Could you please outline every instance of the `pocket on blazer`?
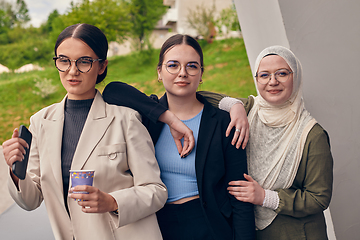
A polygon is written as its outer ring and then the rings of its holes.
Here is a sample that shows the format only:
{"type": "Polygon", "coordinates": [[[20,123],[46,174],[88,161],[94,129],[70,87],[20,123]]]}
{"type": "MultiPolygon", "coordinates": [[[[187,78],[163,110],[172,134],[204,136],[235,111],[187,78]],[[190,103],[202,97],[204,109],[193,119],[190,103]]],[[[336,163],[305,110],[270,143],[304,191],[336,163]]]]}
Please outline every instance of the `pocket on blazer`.
{"type": "Polygon", "coordinates": [[[120,156],[117,156],[123,153],[126,153],[126,143],[124,142],[125,143],[120,143],[111,145],[103,146],[98,148],[98,156],[104,156],[108,158],[110,160],[115,160],[115,159],[120,156]]]}

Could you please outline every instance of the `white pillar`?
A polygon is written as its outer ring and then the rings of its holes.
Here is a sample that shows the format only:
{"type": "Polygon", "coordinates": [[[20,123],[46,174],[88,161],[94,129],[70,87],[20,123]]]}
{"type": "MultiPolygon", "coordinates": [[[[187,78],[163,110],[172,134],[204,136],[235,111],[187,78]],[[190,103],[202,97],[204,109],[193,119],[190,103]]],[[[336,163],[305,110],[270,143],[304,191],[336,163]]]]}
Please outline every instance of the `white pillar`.
{"type": "Polygon", "coordinates": [[[278,0],[234,0],[236,7],[250,63],[252,67],[256,57],[263,48],[276,44],[288,47],[295,53],[302,63],[304,72],[304,95],[306,107],[316,119],[329,133],[334,163],[334,182],[333,195],[329,210],[325,212],[330,240],[335,238],[335,231],[337,240],[359,239],[360,226],[360,109],[358,97],[360,89],[360,80],[359,76],[360,62],[360,0],[344,0],[340,1],[332,0],[323,1],[319,0],[304,0],[300,1],[278,0]]]}

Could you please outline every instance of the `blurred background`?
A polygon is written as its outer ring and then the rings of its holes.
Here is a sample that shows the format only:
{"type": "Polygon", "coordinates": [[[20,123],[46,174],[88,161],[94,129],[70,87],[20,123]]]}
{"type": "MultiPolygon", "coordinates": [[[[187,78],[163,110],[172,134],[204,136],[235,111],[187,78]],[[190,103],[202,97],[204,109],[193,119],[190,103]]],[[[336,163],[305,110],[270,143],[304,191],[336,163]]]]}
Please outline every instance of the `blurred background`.
{"type": "MultiPolygon", "coordinates": [[[[21,124],[28,125],[30,116],[45,106],[61,101],[65,94],[52,60],[56,38],[66,26],[83,22],[95,25],[105,33],[110,43],[109,52],[108,77],[96,87],[101,91],[110,81],[121,81],[131,84],[147,94],[154,93],[160,95],[164,92],[162,84],[157,82],[156,68],[160,46],[170,36],[177,33],[188,34],[198,39],[204,51],[205,74],[200,89],[224,93],[234,97],[246,97],[256,93],[251,72],[256,57],[261,50],[271,45],[280,45],[290,48],[302,62],[304,73],[304,97],[306,107],[316,119],[329,133],[334,161],[334,182],[333,197],[329,208],[325,212],[330,240],[359,240],[360,230],[360,155],[360,111],[357,103],[360,86],[357,71],[360,65],[360,1],[354,0],[217,0],[65,0],[60,1],[42,0],[0,0],[0,142],[10,138],[13,130],[21,124]]],[[[44,205],[32,212],[26,212],[14,204],[7,191],[6,181],[8,169],[0,153],[0,239],[53,239],[44,205]]]]}

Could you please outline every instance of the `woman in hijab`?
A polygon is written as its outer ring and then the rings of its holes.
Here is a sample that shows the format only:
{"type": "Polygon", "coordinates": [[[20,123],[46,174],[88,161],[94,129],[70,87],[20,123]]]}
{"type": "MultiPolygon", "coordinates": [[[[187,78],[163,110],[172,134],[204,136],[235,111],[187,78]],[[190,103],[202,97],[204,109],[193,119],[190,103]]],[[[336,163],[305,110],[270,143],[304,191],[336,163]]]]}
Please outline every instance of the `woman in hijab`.
{"type": "MultiPolygon", "coordinates": [[[[332,193],[333,171],[333,161],[331,153],[328,134],[316,121],[305,108],[302,96],[302,68],[300,62],[289,49],[279,46],[272,46],[263,50],[257,58],[254,70],[254,78],[258,96],[251,96],[247,99],[242,99],[248,115],[250,136],[247,147],[248,167],[249,176],[245,174],[246,181],[233,181],[229,183],[228,191],[240,201],[253,203],[255,207],[255,217],[257,232],[257,239],[277,240],[286,239],[312,239],[316,240],[327,239],[326,226],[323,212],[329,205],[332,193]]],[[[234,107],[230,110],[236,112],[236,108],[242,108],[241,104],[235,104],[234,99],[224,97],[220,103],[220,108],[234,107]]],[[[202,93],[218,100],[221,96],[209,93],[202,93]]]]}

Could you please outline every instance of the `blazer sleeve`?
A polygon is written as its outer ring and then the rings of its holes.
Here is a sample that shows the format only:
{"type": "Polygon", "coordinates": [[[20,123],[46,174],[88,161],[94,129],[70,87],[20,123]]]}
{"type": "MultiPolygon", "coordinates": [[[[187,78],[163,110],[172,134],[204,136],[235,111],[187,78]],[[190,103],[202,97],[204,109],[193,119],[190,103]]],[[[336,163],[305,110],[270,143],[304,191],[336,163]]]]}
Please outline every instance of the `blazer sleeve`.
{"type": "Polygon", "coordinates": [[[144,117],[148,118],[151,122],[156,123],[161,114],[162,114],[168,109],[156,101],[146,95],[135,88],[125,83],[121,82],[110,82],[105,88],[103,92],[103,98],[107,103],[116,105],[121,106],[125,106],[133,109],[137,111],[144,117]]]}
{"type": "Polygon", "coordinates": [[[311,131],[310,131],[304,148],[303,155],[295,181],[291,188],[287,189],[277,189],[280,199],[279,206],[276,210],[277,213],[296,217],[303,217],[324,211],[328,206],[331,200],[333,179],[333,160],[330,148],[329,138],[327,132],[322,129],[320,125],[316,124],[311,131]]]}
{"type": "Polygon", "coordinates": [[[30,125],[29,129],[33,135],[32,140],[26,176],[24,180],[19,180],[19,188],[18,190],[10,175],[10,171],[9,170],[8,186],[9,192],[12,197],[17,204],[22,208],[28,211],[33,210],[40,206],[41,202],[43,201],[43,197],[41,189],[40,178],[40,162],[37,143],[36,129],[36,125],[39,121],[34,120],[34,115],[30,119],[30,125]]]}
{"type": "MultiPolygon", "coordinates": [[[[227,192],[233,211],[232,218],[233,224],[233,228],[235,240],[246,239],[251,240],[255,239],[255,226],[254,211],[253,204],[239,201],[232,195],[227,192]]],[[[226,182],[241,180],[247,181],[244,177],[244,173],[247,173],[247,168],[246,151],[242,149],[237,149],[228,141],[226,148],[225,154],[226,170],[226,182]]],[[[227,140],[232,138],[235,130],[233,130],[227,140]]]]}
{"type": "Polygon", "coordinates": [[[155,213],[163,207],[167,199],[167,190],[160,178],[160,170],[156,160],[153,144],[147,131],[140,121],[140,116],[137,112],[133,111],[128,120],[128,124],[125,131],[127,162],[133,178],[133,182],[134,186],[109,193],[114,197],[118,205],[118,227],[131,223],[155,213]]]}

